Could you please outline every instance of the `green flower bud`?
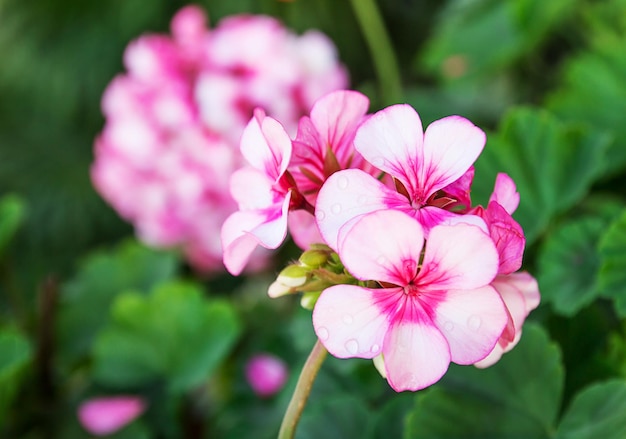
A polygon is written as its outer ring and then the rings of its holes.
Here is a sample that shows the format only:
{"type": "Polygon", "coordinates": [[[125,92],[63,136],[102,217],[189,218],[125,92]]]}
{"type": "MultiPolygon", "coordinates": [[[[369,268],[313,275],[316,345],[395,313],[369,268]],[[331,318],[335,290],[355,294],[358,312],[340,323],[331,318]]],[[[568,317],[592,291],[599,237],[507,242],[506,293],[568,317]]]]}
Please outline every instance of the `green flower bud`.
{"type": "Polygon", "coordinates": [[[329,251],[319,250],[307,250],[300,256],[299,261],[306,266],[312,268],[318,268],[322,266],[327,262],[329,255],[329,251]]]}
{"type": "Polygon", "coordinates": [[[313,309],[320,295],[321,295],[321,291],[317,291],[315,292],[308,292],[303,294],[301,298],[301,306],[306,309],[311,310],[313,309]]]}

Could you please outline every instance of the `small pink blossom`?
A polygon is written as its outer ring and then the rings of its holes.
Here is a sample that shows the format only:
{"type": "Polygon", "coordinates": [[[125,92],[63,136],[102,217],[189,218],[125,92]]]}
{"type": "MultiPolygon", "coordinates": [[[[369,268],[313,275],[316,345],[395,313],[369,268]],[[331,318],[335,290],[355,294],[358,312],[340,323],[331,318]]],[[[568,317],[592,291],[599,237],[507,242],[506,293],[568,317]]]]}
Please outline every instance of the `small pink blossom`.
{"type": "Polygon", "coordinates": [[[490,284],[498,271],[498,256],[492,241],[480,228],[466,224],[433,226],[424,245],[425,229],[415,218],[394,210],[381,210],[359,217],[340,231],[338,252],[347,270],[360,281],[376,281],[380,288],[363,287],[352,285],[335,285],[323,291],[313,311],[313,323],[317,336],[332,355],[341,358],[373,358],[383,355],[386,378],[396,391],[421,389],[434,383],[446,372],[450,361],[460,364],[473,364],[487,356],[493,349],[507,322],[507,314],[500,297],[490,284]]]}
{"type": "Polygon", "coordinates": [[[451,116],[434,122],[423,132],[420,118],[410,105],[395,105],[386,108],[369,117],[358,129],[354,142],[356,150],[372,165],[393,177],[395,184],[395,191],[366,173],[358,170],[348,170],[335,173],[326,182],[320,191],[316,208],[316,215],[321,234],[330,247],[337,248],[339,228],[357,216],[374,211],[388,209],[400,210],[416,218],[428,229],[438,224],[453,224],[460,221],[485,227],[482,220],[472,215],[460,215],[449,210],[461,201],[449,197],[457,194],[463,203],[469,202],[469,188],[473,175],[472,165],[485,146],[485,133],[463,117],[451,116]]]}
{"type": "Polygon", "coordinates": [[[272,396],[281,390],[286,382],[288,377],[288,371],[285,362],[276,356],[268,354],[257,354],[250,359],[247,364],[245,370],[246,379],[254,391],[257,395],[264,398],[272,396]]]}
{"type": "Polygon", "coordinates": [[[98,436],[107,436],[119,430],[141,415],[145,410],[146,406],[144,401],[140,398],[135,396],[116,396],[110,397],[93,398],[81,404],[78,410],[78,418],[83,428],[91,434],[98,436]]]}

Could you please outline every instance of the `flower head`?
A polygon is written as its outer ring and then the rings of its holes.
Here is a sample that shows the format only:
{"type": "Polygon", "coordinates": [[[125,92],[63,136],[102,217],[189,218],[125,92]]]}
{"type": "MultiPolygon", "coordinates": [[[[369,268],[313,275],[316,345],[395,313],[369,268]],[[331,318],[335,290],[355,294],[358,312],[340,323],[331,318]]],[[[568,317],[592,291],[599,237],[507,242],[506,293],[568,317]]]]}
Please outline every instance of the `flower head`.
{"type": "Polygon", "coordinates": [[[314,309],[313,322],[316,333],[329,352],[337,357],[374,358],[383,354],[387,380],[396,391],[417,390],[433,384],[446,372],[450,361],[460,364],[472,364],[484,358],[492,351],[506,324],[507,314],[500,297],[490,284],[498,271],[498,255],[491,239],[480,228],[466,224],[433,226],[424,244],[424,227],[414,218],[402,212],[381,210],[360,217],[340,230],[338,253],[346,268],[357,279],[368,282],[368,286],[336,285],[323,291],[314,309]]]}

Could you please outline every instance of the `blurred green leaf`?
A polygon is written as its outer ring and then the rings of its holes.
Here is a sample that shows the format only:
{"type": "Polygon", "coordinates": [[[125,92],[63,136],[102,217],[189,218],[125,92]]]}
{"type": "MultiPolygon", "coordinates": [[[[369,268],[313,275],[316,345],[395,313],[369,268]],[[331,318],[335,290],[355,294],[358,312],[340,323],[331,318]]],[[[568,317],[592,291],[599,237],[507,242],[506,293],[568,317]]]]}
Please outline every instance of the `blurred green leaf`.
{"type": "Polygon", "coordinates": [[[308,405],[301,418],[295,435],[296,439],[338,439],[363,437],[367,427],[370,415],[362,399],[347,395],[343,395],[316,401],[308,405]]]}
{"type": "Polygon", "coordinates": [[[492,73],[498,69],[509,66],[516,60],[535,49],[552,29],[559,25],[574,7],[575,3],[568,0],[553,0],[548,2],[541,0],[453,0],[440,13],[438,22],[420,60],[420,64],[430,72],[449,80],[464,78],[471,78],[492,73]]]}
{"type": "Polygon", "coordinates": [[[489,136],[485,149],[476,164],[476,176],[473,188],[476,197],[486,201],[493,188],[495,177],[498,172],[505,172],[514,179],[521,197],[520,205],[514,216],[520,223],[524,229],[528,243],[532,242],[546,228],[553,217],[571,207],[586,194],[598,173],[601,166],[608,141],[608,137],[592,133],[576,125],[567,125],[560,122],[547,112],[531,108],[521,108],[512,109],[504,117],[497,132],[489,136]]]}
{"type": "Polygon", "coordinates": [[[626,382],[615,380],[590,386],[582,391],[576,396],[568,409],[565,413],[555,436],[556,439],[621,439],[626,437],[626,382]]]}
{"type": "Polygon", "coordinates": [[[59,311],[57,327],[57,334],[60,360],[68,364],[80,359],[88,354],[96,334],[109,319],[108,310],[116,296],[126,290],[147,293],[156,285],[172,278],[176,273],[178,262],[175,253],[152,250],[132,240],[128,240],[109,250],[95,252],[86,259],[75,277],[63,286],[59,304],[59,311]]]}
{"type": "Polygon", "coordinates": [[[454,367],[445,378],[445,382],[417,394],[414,410],[407,417],[406,439],[468,438],[496,438],[500,439],[517,438],[530,438],[537,439],[550,437],[558,412],[562,392],[564,373],[558,348],[541,328],[535,325],[526,325],[523,336],[518,346],[502,358],[499,363],[485,370],[469,367],[454,367]]]}
{"type": "Polygon", "coordinates": [[[0,255],[4,251],[6,247],[23,221],[25,213],[25,204],[21,198],[15,195],[5,195],[0,200],[0,255]]]}
{"type": "Polygon", "coordinates": [[[408,392],[396,395],[393,395],[385,405],[370,415],[370,423],[371,427],[369,431],[368,439],[377,439],[400,438],[402,437],[405,425],[405,420],[408,413],[412,410],[414,403],[414,395],[408,392]]]}
{"type": "Polygon", "coordinates": [[[603,296],[613,299],[618,313],[623,317],[626,317],[626,209],[621,216],[611,224],[609,228],[602,236],[599,246],[601,261],[599,276],[599,283],[603,296]]]}
{"type": "Polygon", "coordinates": [[[597,297],[600,292],[598,285],[597,275],[600,264],[600,258],[597,248],[599,240],[609,221],[599,217],[587,217],[565,223],[549,234],[539,254],[539,265],[538,280],[543,301],[551,302],[556,312],[571,317],[597,297]]]}
{"type": "Polygon", "coordinates": [[[97,381],[110,386],[140,386],[156,379],[166,379],[169,389],[176,394],[187,391],[204,382],[230,351],[238,337],[240,330],[240,324],[232,306],[226,301],[204,299],[202,290],[195,285],[178,282],[172,282],[156,286],[148,297],[132,292],[118,296],[112,308],[112,321],[97,337],[94,348],[94,373],[97,381]]]}
{"type": "Polygon", "coordinates": [[[3,424],[7,409],[18,391],[21,381],[21,374],[23,370],[31,360],[32,354],[31,346],[27,338],[18,331],[10,329],[0,329],[0,428],[3,424]]]}

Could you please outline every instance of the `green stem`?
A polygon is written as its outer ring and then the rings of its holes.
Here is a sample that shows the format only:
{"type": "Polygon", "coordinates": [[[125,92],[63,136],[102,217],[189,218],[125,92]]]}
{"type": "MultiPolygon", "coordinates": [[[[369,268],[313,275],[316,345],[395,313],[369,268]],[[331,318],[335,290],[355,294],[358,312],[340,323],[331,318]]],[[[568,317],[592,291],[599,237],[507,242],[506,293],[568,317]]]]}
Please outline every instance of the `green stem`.
{"type": "Polygon", "coordinates": [[[311,391],[313,383],[322,364],[328,352],[318,340],[315,344],[302,370],[295,389],[283,419],[277,439],[290,439],[294,438],[297,425],[311,391]]]}
{"type": "Polygon", "coordinates": [[[368,45],[375,67],[379,82],[382,103],[388,105],[401,102],[402,96],[402,91],[401,78],[397,61],[390,38],[386,30],[379,10],[376,4],[375,0],[350,0],[351,4],[360,27],[368,45]]]}

